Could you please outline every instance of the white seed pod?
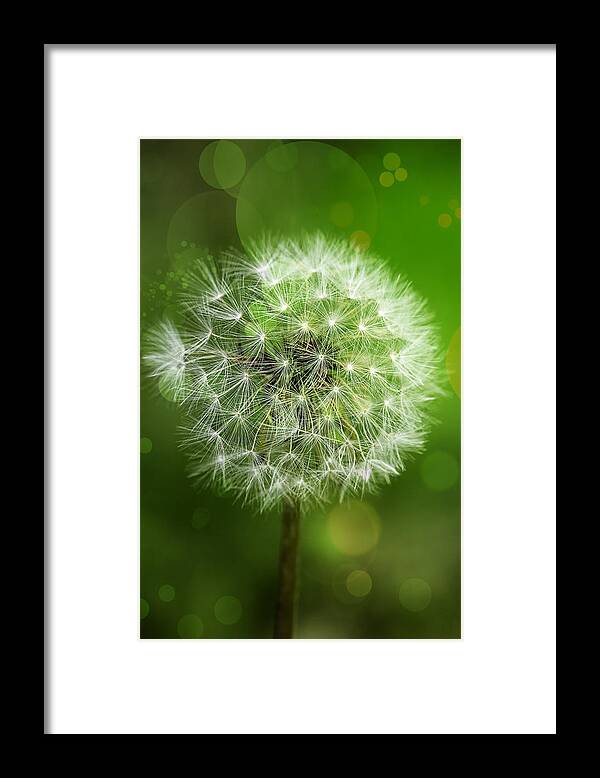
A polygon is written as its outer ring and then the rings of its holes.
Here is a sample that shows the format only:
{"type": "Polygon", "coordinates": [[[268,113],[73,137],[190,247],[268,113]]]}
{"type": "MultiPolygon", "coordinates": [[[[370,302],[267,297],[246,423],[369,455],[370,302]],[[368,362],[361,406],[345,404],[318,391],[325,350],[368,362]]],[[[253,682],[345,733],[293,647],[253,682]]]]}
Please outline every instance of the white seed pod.
{"type": "Polygon", "coordinates": [[[304,507],[371,491],[405,468],[406,459],[423,447],[430,422],[430,402],[441,394],[441,363],[437,334],[425,302],[404,279],[392,279],[381,260],[342,241],[315,235],[296,241],[262,241],[246,255],[229,253],[216,261],[201,259],[187,280],[187,293],[180,298],[181,326],[164,322],[148,336],[144,358],[151,374],[168,386],[172,399],[183,407],[186,417],[182,443],[189,455],[191,476],[237,496],[261,511],[286,502],[300,502],[304,507]]]}

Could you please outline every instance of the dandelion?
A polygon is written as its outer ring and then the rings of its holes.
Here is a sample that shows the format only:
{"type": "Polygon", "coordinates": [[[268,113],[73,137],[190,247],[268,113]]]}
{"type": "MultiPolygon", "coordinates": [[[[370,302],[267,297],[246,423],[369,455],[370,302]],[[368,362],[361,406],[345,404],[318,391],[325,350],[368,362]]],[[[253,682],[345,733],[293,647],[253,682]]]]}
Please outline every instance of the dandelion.
{"type": "Polygon", "coordinates": [[[299,510],[372,492],[405,469],[407,460],[424,446],[431,419],[431,403],[440,393],[440,356],[436,330],[424,299],[402,278],[392,278],[382,261],[348,243],[318,234],[298,240],[263,240],[244,255],[232,251],[215,260],[200,260],[187,279],[186,291],[179,299],[180,322],[163,321],[147,337],[144,359],[149,372],[182,408],[185,416],[181,444],[188,453],[191,478],[231,494],[256,510],[283,509],[279,602],[276,617],[275,637],[292,637],[299,510]]]}

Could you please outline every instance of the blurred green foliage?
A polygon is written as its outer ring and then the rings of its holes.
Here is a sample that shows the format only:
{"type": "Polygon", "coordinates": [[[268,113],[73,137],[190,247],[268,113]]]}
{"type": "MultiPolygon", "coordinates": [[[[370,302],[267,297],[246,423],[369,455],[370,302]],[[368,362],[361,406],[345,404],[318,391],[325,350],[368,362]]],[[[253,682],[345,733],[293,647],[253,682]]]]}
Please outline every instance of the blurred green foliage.
{"type": "MultiPolygon", "coordinates": [[[[460,638],[460,344],[460,140],[343,140],[307,141],[239,140],[223,142],[194,140],[142,140],[140,148],[141,220],[141,330],[171,311],[189,261],[231,246],[239,248],[264,228],[285,235],[312,228],[344,236],[384,257],[392,270],[404,274],[428,300],[439,327],[449,373],[448,396],[436,404],[438,423],[433,429],[427,451],[412,462],[405,473],[363,505],[329,506],[303,516],[301,534],[300,595],[297,636],[301,638],[460,638]]],[[[277,582],[279,515],[256,516],[225,497],[194,490],[186,475],[186,461],[177,444],[178,408],[142,377],[140,446],[141,468],[141,638],[270,638],[277,582]]]]}

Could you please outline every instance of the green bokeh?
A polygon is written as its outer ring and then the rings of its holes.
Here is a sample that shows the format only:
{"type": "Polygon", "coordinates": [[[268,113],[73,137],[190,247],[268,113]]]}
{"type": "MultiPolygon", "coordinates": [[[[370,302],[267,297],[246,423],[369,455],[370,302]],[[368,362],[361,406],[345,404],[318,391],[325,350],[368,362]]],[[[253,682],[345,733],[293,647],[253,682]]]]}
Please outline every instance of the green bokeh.
{"type": "Polygon", "coordinates": [[[218,599],[214,607],[215,618],[222,624],[229,626],[235,624],[240,620],[242,613],[242,605],[238,598],[226,595],[218,599]]]}
{"type": "MultiPolygon", "coordinates": [[[[184,288],[184,272],[190,262],[233,245],[242,248],[239,225],[246,240],[261,223],[284,234],[305,227],[356,240],[385,259],[392,271],[404,274],[427,299],[438,325],[444,353],[460,326],[460,142],[452,140],[292,141],[236,140],[205,152],[205,179],[200,171],[201,154],[214,141],[154,140],[141,141],[141,329],[174,310],[173,300],[184,288]],[[389,187],[379,183],[384,171],[392,176],[389,187]],[[393,168],[399,158],[406,175],[385,166],[393,168]],[[445,227],[438,220],[442,213],[451,219],[445,227]]],[[[366,515],[377,516],[376,544],[357,542],[361,516],[348,519],[346,541],[331,531],[331,506],[302,517],[298,638],[451,638],[460,636],[460,399],[449,383],[447,396],[436,404],[437,423],[432,430],[427,450],[377,495],[368,497],[366,515]],[[373,586],[359,597],[347,590],[348,579],[365,592],[368,578],[355,575],[358,570],[367,572],[373,586]]],[[[255,516],[228,498],[194,490],[186,475],[186,458],[178,446],[179,409],[156,386],[142,378],[141,411],[141,465],[141,587],[142,638],[262,638],[271,636],[277,583],[279,516],[255,516]]]]}
{"type": "Polygon", "coordinates": [[[272,166],[273,149],[253,165],[240,185],[236,213],[237,230],[242,245],[248,247],[264,230],[274,234],[290,235],[319,230],[336,235],[348,235],[357,230],[365,230],[373,235],[377,228],[377,200],[375,190],[362,166],[350,155],[328,143],[316,141],[299,141],[288,144],[288,153],[294,157],[295,163],[290,167],[272,166]]]}
{"type": "Polygon", "coordinates": [[[346,587],[349,593],[356,597],[364,597],[371,591],[372,585],[372,581],[369,573],[363,570],[356,570],[349,574],[346,580],[346,587]]]}
{"type": "Polygon", "coordinates": [[[444,451],[434,450],[433,452],[424,456],[421,460],[421,471],[423,480],[426,486],[436,491],[443,491],[452,487],[457,481],[459,477],[459,466],[455,458],[451,455],[444,451]]]}
{"type": "Polygon", "coordinates": [[[175,599],[175,591],[174,587],[168,584],[160,586],[158,590],[158,596],[161,601],[166,603],[171,602],[175,599]]]}
{"type": "Polygon", "coordinates": [[[401,584],[399,592],[399,598],[403,607],[412,612],[418,612],[422,611],[428,607],[432,599],[432,592],[431,587],[427,581],[419,578],[409,578],[401,584]]]}
{"type": "Polygon", "coordinates": [[[177,632],[180,638],[187,639],[196,639],[203,636],[204,626],[201,618],[195,614],[186,614],[180,618],[177,624],[177,632]]]}

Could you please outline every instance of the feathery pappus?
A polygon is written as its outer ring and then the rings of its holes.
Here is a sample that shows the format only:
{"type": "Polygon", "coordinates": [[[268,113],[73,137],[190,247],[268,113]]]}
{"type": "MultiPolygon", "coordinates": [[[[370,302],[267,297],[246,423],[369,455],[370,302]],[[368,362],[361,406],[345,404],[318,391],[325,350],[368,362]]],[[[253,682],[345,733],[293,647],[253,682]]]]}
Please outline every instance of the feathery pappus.
{"type": "Polygon", "coordinates": [[[383,261],[349,243],[317,234],[297,240],[262,239],[246,254],[231,251],[216,259],[201,258],[189,274],[186,291],[178,300],[180,321],[162,321],[147,334],[143,356],[147,371],[185,412],[181,443],[189,457],[191,477],[234,495],[260,511],[294,501],[305,507],[372,491],[402,471],[408,458],[423,447],[431,421],[431,402],[442,393],[438,335],[424,299],[402,278],[393,278],[383,261]]]}

